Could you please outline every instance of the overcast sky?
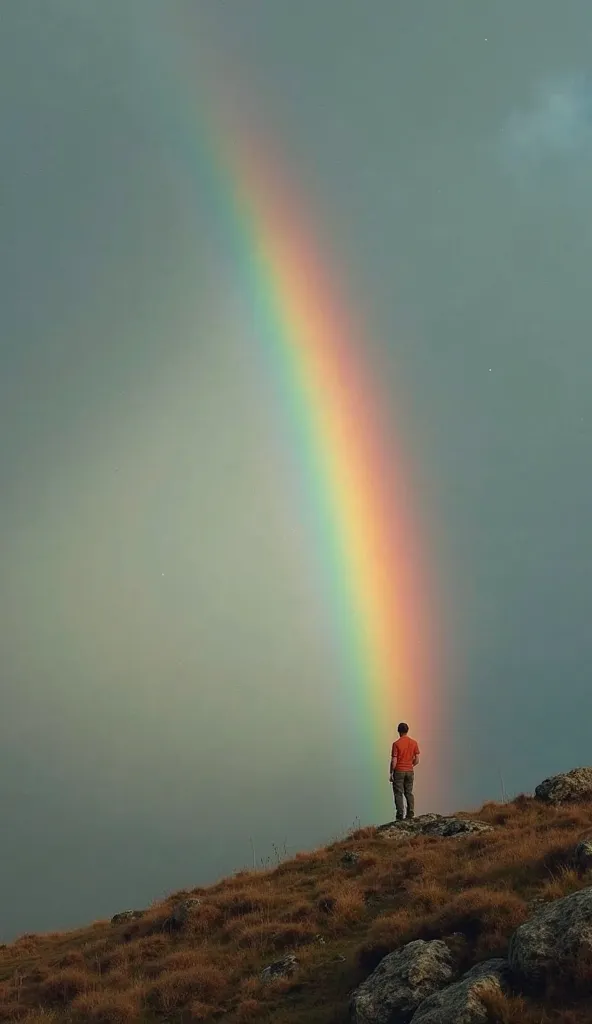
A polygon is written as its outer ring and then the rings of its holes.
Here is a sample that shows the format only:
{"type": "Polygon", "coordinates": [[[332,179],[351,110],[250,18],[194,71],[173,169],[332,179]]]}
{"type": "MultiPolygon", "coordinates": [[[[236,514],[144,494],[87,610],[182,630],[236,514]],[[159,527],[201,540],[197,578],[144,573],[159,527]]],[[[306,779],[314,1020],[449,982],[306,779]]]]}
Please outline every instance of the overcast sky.
{"type": "MultiPolygon", "coordinates": [[[[418,810],[429,810],[429,772],[447,777],[449,811],[500,795],[500,772],[509,793],[530,790],[547,774],[591,762],[591,449],[592,69],[588,63],[592,10],[587,0],[451,1],[259,0],[18,0],[0,11],[0,687],[0,803],[4,830],[0,856],[1,940],[26,931],[65,928],[146,903],[178,887],[204,883],[286,846],[291,851],[323,842],[367,816],[348,768],[348,734],[335,653],[320,631],[305,530],[293,531],[300,509],[288,509],[269,421],[252,369],[252,329],[235,299],[236,285],[197,178],[192,190],[180,171],[183,129],[221,85],[259,97],[268,135],[290,158],[292,175],[318,210],[345,275],[351,307],[362,311],[395,395],[405,395],[400,439],[415,465],[453,661],[440,678],[451,722],[443,766],[431,766],[427,749],[418,776],[418,810]],[[191,52],[203,65],[194,79],[186,72],[191,52]]],[[[385,775],[384,814],[391,813],[385,775]]]]}

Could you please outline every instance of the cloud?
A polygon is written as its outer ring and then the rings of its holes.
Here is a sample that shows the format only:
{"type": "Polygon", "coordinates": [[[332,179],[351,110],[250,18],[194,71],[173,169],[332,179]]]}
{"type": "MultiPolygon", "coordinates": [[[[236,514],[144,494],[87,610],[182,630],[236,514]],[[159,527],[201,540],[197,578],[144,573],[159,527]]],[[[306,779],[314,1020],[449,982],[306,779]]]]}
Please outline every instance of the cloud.
{"type": "Polygon", "coordinates": [[[537,83],[531,104],[511,110],[500,134],[500,156],[505,170],[517,178],[529,183],[558,173],[579,176],[583,171],[588,176],[592,157],[592,78],[587,72],[546,78],[537,83]]]}

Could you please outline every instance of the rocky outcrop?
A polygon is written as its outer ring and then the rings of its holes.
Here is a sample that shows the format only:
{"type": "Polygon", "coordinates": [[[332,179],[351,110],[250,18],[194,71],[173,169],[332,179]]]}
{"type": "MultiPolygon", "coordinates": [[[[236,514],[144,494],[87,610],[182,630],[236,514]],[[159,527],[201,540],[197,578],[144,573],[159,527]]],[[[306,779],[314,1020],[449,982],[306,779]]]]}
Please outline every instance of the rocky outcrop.
{"type": "Polygon", "coordinates": [[[490,1019],[486,1002],[486,995],[502,993],[508,985],[509,973],[507,961],[499,958],[478,964],[465,974],[461,980],[432,995],[422,1002],[412,1019],[412,1024],[484,1024],[490,1019]]]}
{"type": "Polygon", "coordinates": [[[144,911],[140,910],[127,910],[116,914],[112,917],[111,922],[112,925],[117,925],[139,919],[144,915],[144,911]]]}
{"type": "Polygon", "coordinates": [[[401,949],[386,956],[375,970],[355,992],[352,1001],[350,1011],[351,1020],[357,1024],[408,1024],[419,1005],[428,997],[451,982],[454,972],[453,958],[446,944],[439,940],[426,941],[418,940],[406,945],[401,949]]]}
{"type": "Polygon", "coordinates": [[[574,859],[577,869],[580,874],[584,874],[592,868],[592,840],[584,840],[578,843],[574,851],[574,859]]]}
{"type": "Polygon", "coordinates": [[[534,986],[543,986],[552,976],[556,977],[560,974],[569,984],[569,978],[577,975],[577,963],[585,958],[592,958],[592,886],[551,902],[538,909],[534,915],[517,929],[510,941],[508,955],[510,966],[518,981],[534,986]]]}
{"type": "Polygon", "coordinates": [[[282,958],[268,965],[264,968],[261,974],[261,980],[267,983],[274,980],[292,975],[298,969],[299,962],[293,954],[288,954],[282,958]]]}
{"type": "Polygon", "coordinates": [[[429,813],[410,820],[395,821],[379,826],[377,832],[389,839],[399,839],[418,835],[452,837],[475,833],[492,831],[492,826],[484,822],[452,816],[445,816],[429,813]]]}
{"type": "Polygon", "coordinates": [[[185,926],[201,905],[201,900],[196,897],[190,897],[177,904],[173,909],[172,913],[169,920],[170,924],[173,929],[180,929],[185,926]]]}
{"type": "Polygon", "coordinates": [[[582,767],[546,779],[535,788],[535,797],[540,800],[558,805],[567,802],[582,799],[592,799],[592,767],[582,767]]]}
{"type": "Polygon", "coordinates": [[[377,827],[377,832],[382,835],[389,834],[392,830],[395,835],[419,834],[426,828],[441,821],[447,820],[441,815],[434,813],[427,813],[411,819],[406,819],[399,821],[392,821],[384,824],[377,827]]]}
{"type": "Polygon", "coordinates": [[[360,859],[360,855],[354,851],[346,851],[341,858],[340,863],[344,866],[354,866],[358,864],[360,859]]]}

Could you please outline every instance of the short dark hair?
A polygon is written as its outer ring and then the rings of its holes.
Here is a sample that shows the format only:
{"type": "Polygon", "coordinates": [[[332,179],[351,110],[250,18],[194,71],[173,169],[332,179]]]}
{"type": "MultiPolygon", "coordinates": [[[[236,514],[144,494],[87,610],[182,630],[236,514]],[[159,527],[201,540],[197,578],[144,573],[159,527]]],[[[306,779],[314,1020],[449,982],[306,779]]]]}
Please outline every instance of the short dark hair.
{"type": "Polygon", "coordinates": [[[401,722],[398,726],[398,733],[402,735],[407,734],[409,731],[409,727],[406,722],[401,722]]]}

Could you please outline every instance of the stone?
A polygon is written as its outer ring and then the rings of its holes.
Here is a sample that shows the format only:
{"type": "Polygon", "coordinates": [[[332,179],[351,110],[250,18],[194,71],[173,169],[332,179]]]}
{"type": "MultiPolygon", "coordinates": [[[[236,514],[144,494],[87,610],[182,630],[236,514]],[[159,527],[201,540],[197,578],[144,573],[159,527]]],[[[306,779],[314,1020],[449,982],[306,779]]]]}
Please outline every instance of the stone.
{"type": "Polygon", "coordinates": [[[417,939],[383,958],[379,965],[354,993],[350,1008],[350,1017],[354,1024],[407,1024],[420,1004],[430,995],[449,983],[454,975],[454,963],[452,955],[445,943],[439,940],[426,941],[417,939]]]}
{"type": "Polygon", "coordinates": [[[592,840],[583,840],[578,843],[574,851],[574,859],[577,869],[580,874],[584,874],[592,868],[592,840]]]}
{"type": "Polygon", "coordinates": [[[287,954],[286,956],[266,966],[261,973],[261,980],[266,983],[284,977],[291,976],[297,969],[300,964],[294,954],[287,954]]]}
{"type": "Polygon", "coordinates": [[[358,864],[360,859],[360,855],[353,851],[346,851],[343,855],[341,859],[341,864],[345,866],[354,866],[358,864]]]}
{"type": "Polygon", "coordinates": [[[508,986],[510,972],[507,961],[500,959],[492,959],[478,964],[465,974],[459,981],[432,995],[422,1002],[412,1019],[412,1024],[485,1024],[490,1019],[486,1002],[483,998],[486,994],[494,994],[503,993],[508,986]]]}
{"type": "Polygon", "coordinates": [[[535,788],[535,797],[540,800],[557,805],[567,802],[580,799],[592,799],[592,767],[581,767],[546,779],[535,788]]]}
{"type": "Polygon", "coordinates": [[[509,942],[508,959],[513,973],[523,982],[535,987],[543,987],[551,975],[556,982],[559,977],[564,977],[567,983],[577,972],[578,960],[592,957],[592,886],[550,902],[540,908],[514,932],[509,942]]]}
{"type": "Polygon", "coordinates": [[[185,926],[192,915],[198,910],[201,905],[201,900],[196,897],[190,897],[177,904],[173,909],[170,919],[171,927],[179,929],[185,926]]]}
{"type": "Polygon", "coordinates": [[[492,831],[493,827],[485,822],[453,816],[445,816],[429,813],[410,820],[395,821],[379,826],[377,832],[389,839],[397,839],[419,835],[449,837],[492,831]]]}
{"type": "Polygon", "coordinates": [[[493,826],[487,823],[477,820],[461,818],[452,816],[439,821],[427,823],[422,829],[422,835],[435,835],[445,837],[451,837],[469,834],[488,832],[493,830],[493,826]]]}
{"type": "Polygon", "coordinates": [[[116,925],[129,922],[140,918],[144,915],[144,911],[140,910],[127,910],[116,914],[112,917],[111,922],[112,925],[116,925]]]}
{"type": "Polygon", "coordinates": [[[443,816],[435,813],[427,813],[411,819],[405,819],[398,821],[392,821],[377,827],[377,832],[382,833],[395,827],[402,832],[409,833],[416,833],[433,822],[441,820],[443,816]]]}

